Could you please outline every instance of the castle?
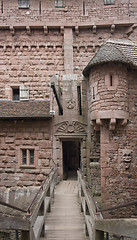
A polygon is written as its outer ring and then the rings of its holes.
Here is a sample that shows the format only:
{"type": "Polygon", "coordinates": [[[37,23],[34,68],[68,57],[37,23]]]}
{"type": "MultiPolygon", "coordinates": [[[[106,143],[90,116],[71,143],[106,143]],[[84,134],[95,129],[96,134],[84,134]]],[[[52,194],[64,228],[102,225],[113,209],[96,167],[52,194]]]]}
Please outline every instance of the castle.
{"type": "MultiPolygon", "coordinates": [[[[137,196],[137,148],[136,144],[137,132],[137,52],[137,5],[136,0],[81,0],[77,1],[69,0],[12,0],[1,0],[0,19],[0,138],[0,182],[1,196],[8,191],[9,202],[11,197],[10,192],[21,191],[39,186],[54,165],[58,164],[60,179],[67,179],[72,171],[76,172],[79,167],[89,183],[92,193],[96,197],[101,195],[102,206],[106,207],[127,201],[135,200],[137,196]]],[[[119,214],[127,216],[132,213],[125,211],[119,214]]]]}

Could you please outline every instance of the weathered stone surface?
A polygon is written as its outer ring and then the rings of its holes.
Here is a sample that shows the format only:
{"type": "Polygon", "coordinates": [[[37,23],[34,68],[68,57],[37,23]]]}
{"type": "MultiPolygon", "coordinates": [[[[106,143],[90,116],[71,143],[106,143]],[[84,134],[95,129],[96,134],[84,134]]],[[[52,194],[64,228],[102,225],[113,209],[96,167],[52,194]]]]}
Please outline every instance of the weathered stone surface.
{"type": "MultiPolygon", "coordinates": [[[[55,112],[53,120],[26,119],[22,120],[16,120],[12,119],[0,120],[0,186],[8,188],[19,186],[20,187],[39,186],[48,174],[55,162],[59,167],[61,177],[63,173],[63,167],[62,144],[63,138],[67,141],[75,140],[80,142],[79,157],[81,153],[82,168],[88,179],[91,189],[96,193],[102,190],[102,203],[109,206],[122,201],[125,199],[131,200],[136,199],[137,182],[137,171],[136,167],[137,155],[136,144],[137,126],[136,121],[137,117],[136,110],[137,104],[136,91],[137,87],[136,78],[137,74],[135,69],[131,70],[129,66],[119,63],[112,63],[99,65],[93,68],[89,80],[82,77],[82,71],[104,42],[109,39],[126,39],[137,40],[137,32],[136,23],[137,13],[136,9],[137,5],[135,0],[115,1],[115,5],[104,5],[104,0],[94,1],[90,0],[85,2],[85,10],[81,1],[66,1],[66,7],[58,9],[54,5],[54,1],[41,1],[42,8],[40,13],[39,5],[37,0],[31,1],[29,9],[18,9],[18,1],[11,1],[5,0],[3,12],[0,19],[0,100],[12,100],[12,88],[24,86],[22,89],[26,89],[30,101],[50,100],[51,104],[51,110],[55,112]],[[63,116],[58,115],[58,106],[51,88],[51,77],[56,74],[59,75],[55,83],[60,100],[63,105],[63,116]],[[27,150],[28,157],[30,149],[35,149],[34,167],[29,165],[29,156],[26,166],[23,165],[21,149],[27,150]],[[112,73],[114,74],[115,86],[109,86],[109,80],[108,76],[112,73]],[[82,115],[80,115],[80,97],[77,93],[80,86],[82,115]],[[60,132],[57,137],[56,130],[60,123],[60,132]],[[77,129],[74,128],[73,122],[78,122],[77,129]],[[131,155],[127,156],[126,149],[130,150],[131,155]],[[81,131],[80,125],[85,124],[81,131]]],[[[121,216],[128,213],[126,211],[120,212],[121,216]]]]}

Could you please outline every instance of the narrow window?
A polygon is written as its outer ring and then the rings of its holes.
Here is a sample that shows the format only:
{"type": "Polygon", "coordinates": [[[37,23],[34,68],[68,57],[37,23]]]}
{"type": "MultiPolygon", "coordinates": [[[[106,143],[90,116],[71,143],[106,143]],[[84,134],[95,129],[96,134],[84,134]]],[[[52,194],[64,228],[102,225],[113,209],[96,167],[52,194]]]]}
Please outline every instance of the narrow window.
{"type": "Polygon", "coordinates": [[[3,13],[3,0],[1,0],[1,13],[3,13]]]}
{"type": "Polygon", "coordinates": [[[30,149],[29,152],[29,164],[32,165],[34,164],[34,149],[30,149]]]}
{"type": "Polygon", "coordinates": [[[93,90],[93,98],[95,101],[95,91],[94,86],[92,90],[93,90]]]}
{"type": "Polygon", "coordinates": [[[65,7],[65,0],[55,0],[55,7],[65,7]]]}
{"type": "Polygon", "coordinates": [[[27,164],[27,150],[23,149],[25,150],[22,150],[22,164],[25,165],[27,164]]]}
{"type": "Polygon", "coordinates": [[[18,0],[18,7],[21,8],[29,8],[29,0],[18,0]]]}
{"type": "Polygon", "coordinates": [[[115,0],[104,0],[104,4],[107,5],[114,5],[115,4],[115,0]]]}
{"type": "Polygon", "coordinates": [[[110,75],[110,86],[113,86],[113,77],[114,76],[110,75]]]}
{"type": "Polygon", "coordinates": [[[85,15],[85,0],[83,0],[83,15],[85,15]]]}
{"type": "Polygon", "coordinates": [[[41,0],[39,3],[39,13],[41,16],[41,9],[42,11],[41,6],[41,0]]]}
{"type": "Polygon", "coordinates": [[[13,101],[17,101],[20,100],[19,88],[12,88],[12,99],[13,101]]]}
{"type": "Polygon", "coordinates": [[[78,86],[77,87],[78,101],[78,106],[79,114],[82,115],[82,111],[81,100],[81,88],[82,87],[78,86]]]}

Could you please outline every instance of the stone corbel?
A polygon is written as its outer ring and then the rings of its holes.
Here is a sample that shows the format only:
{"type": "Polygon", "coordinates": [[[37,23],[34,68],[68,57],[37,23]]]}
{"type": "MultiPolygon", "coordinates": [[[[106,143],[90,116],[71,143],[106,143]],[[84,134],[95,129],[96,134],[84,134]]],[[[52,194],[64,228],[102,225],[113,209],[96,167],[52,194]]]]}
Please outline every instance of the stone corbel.
{"type": "Polygon", "coordinates": [[[79,27],[77,26],[75,26],[75,32],[77,36],[79,33],[79,27]]]}
{"type": "Polygon", "coordinates": [[[91,124],[93,127],[95,131],[100,131],[100,126],[97,125],[95,120],[93,120],[92,119],[91,124]]]}
{"type": "Polygon", "coordinates": [[[103,124],[102,120],[100,119],[96,119],[96,124],[100,126],[104,125],[103,124]]]}
{"type": "Polygon", "coordinates": [[[95,131],[100,131],[100,126],[104,125],[103,124],[101,119],[97,119],[95,120],[91,120],[91,124],[94,128],[95,131]]]}
{"type": "Polygon", "coordinates": [[[96,50],[95,44],[93,44],[93,52],[97,51],[96,50]]]}
{"type": "Polygon", "coordinates": [[[110,119],[109,128],[109,130],[113,131],[114,129],[115,131],[116,125],[116,119],[110,119]]]}
{"type": "Polygon", "coordinates": [[[122,119],[121,124],[119,124],[123,126],[127,125],[128,120],[126,119],[122,119]]]}
{"type": "Polygon", "coordinates": [[[46,35],[47,37],[48,33],[48,27],[46,26],[42,27],[44,28],[44,35],[46,35]]]}
{"type": "Polygon", "coordinates": [[[26,26],[26,30],[28,35],[31,35],[31,30],[30,26],[26,26]]]}
{"type": "Polygon", "coordinates": [[[115,25],[113,23],[111,26],[111,34],[113,34],[115,30],[115,25]]]}
{"type": "Polygon", "coordinates": [[[3,50],[5,53],[6,49],[6,44],[4,44],[3,46],[3,50]]]}
{"type": "Polygon", "coordinates": [[[15,45],[13,43],[12,47],[12,51],[15,51],[15,45]]]}
{"type": "Polygon", "coordinates": [[[96,34],[97,27],[95,26],[97,25],[93,25],[93,33],[96,34]]]}
{"type": "Polygon", "coordinates": [[[15,34],[15,30],[13,26],[10,26],[10,32],[13,37],[15,34]]]}
{"type": "Polygon", "coordinates": [[[23,51],[23,47],[24,46],[20,45],[20,51],[23,51]]]}
{"type": "Polygon", "coordinates": [[[64,26],[62,26],[61,25],[60,30],[61,35],[64,35],[64,26]]]}

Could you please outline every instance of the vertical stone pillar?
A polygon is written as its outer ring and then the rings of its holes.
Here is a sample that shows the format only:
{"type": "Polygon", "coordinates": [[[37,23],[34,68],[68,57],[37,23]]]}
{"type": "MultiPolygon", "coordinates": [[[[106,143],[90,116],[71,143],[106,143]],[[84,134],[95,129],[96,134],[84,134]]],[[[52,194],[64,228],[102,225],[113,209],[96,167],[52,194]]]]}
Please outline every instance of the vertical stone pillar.
{"type": "Polygon", "coordinates": [[[101,165],[101,189],[102,199],[102,203],[103,203],[106,197],[107,192],[106,191],[106,177],[107,161],[107,150],[109,147],[109,130],[105,124],[101,126],[100,127],[100,149],[101,165]]]}
{"type": "Polygon", "coordinates": [[[72,28],[64,28],[64,73],[67,74],[73,74],[73,33],[72,28]]]}

